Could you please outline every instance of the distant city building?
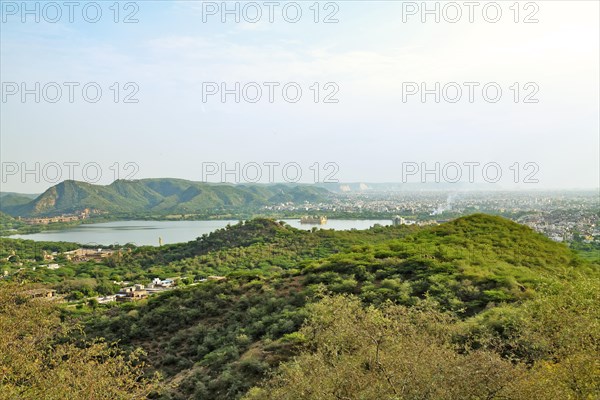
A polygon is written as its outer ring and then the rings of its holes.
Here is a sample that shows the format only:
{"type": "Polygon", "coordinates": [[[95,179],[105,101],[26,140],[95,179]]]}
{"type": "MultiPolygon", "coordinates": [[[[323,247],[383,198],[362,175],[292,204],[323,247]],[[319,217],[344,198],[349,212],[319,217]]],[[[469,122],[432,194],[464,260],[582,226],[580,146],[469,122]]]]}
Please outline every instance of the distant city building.
{"type": "Polygon", "coordinates": [[[131,302],[147,298],[148,297],[148,293],[144,286],[145,285],[137,284],[136,285],[129,287],[122,288],[116,296],[116,300],[119,302],[131,302]]]}

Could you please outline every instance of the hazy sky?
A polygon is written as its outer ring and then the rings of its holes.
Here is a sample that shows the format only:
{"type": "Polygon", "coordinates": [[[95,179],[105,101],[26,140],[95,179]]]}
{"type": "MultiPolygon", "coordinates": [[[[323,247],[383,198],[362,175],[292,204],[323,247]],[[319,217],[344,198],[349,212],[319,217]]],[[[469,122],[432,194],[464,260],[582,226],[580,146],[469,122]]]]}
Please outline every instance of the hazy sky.
{"type": "MultiPolygon", "coordinates": [[[[1,34],[1,131],[2,191],[40,192],[54,183],[60,165],[60,176],[95,181],[98,166],[103,174],[97,183],[110,184],[119,169],[119,177],[175,177],[201,181],[215,164],[235,170],[235,162],[240,162],[239,181],[253,180],[259,164],[264,183],[271,171],[277,181],[294,180],[298,165],[302,174],[301,182],[313,182],[318,164],[320,182],[326,177],[343,181],[397,182],[423,179],[419,170],[440,165],[440,181],[455,179],[458,164],[465,180],[472,162],[475,181],[482,181],[483,164],[497,163],[483,180],[493,180],[498,165],[502,173],[498,187],[542,188],[590,188],[599,186],[599,1],[552,1],[520,2],[516,8],[513,1],[481,2],[472,11],[463,3],[427,2],[429,8],[439,7],[439,24],[433,14],[422,14],[422,3],[382,1],[294,2],[227,2],[228,9],[240,9],[240,23],[233,14],[222,15],[222,2],[183,1],[120,2],[118,16],[113,1],[80,2],[69,22],[69,9],[58,1],[58,8],[35,2],[28,3],[32,10],[38,3],[40,22],[35,22],[36,13],[23,15],[22,2],[2,2],[1,34]],[[240,82],[240,103],[235,103],[235,94],[202,96],[223,83],[235,93],[235,82],[240,82]],[[421,83],[432,92],[421,101],[421,83]],[[93,104],[96,86],[103,90],[100,99],[93,104]],[[436,81],[439,85],[440,103],[435,103],[436,81]],[[263,97],[253,104],[259,86],[263,97]],[[303,95],[293,104],[298,86],[303,95]],[[283,177],[283,164],[293,165],[283,177]],[[123,102],[128,94],[138,103],[123,102]],[[102,12],[96,23],[96,3],[102,12]],[[63,95],[54,104],[58,87],[63,95]],[[269,102],[269,87],[273,89],[273,103],[269,102]],[[469,101],[469,87],[473,87],[473,102],[469,101]],[[81,88],[88,83],[87,100],[81,88]],[[323,102],[328,95],[338,103],[323,102]],[[454,103],[459,87],[463,96],[454,103]],[[69,86],[73,91],[73,102],[69,102],[69,86]],[[281,89],[287,84],[287,101],[281,89]],[[487,101],[481,89],[487,84],[487,101]],[[32,91],[22,98],[22,88],[32,91]],[[127,16],[137,23],[123,23],[127,16]],[[23,176],[23,168],[33,171],[23,176]]],[[[220,181],[221,173],[214,173],[208,180],[220,181]]],[[[433,173],[423,177],[429,182],[436,179],[433,173]]],[[[235,181],[235,172],[225,177],[235,181]]]]}

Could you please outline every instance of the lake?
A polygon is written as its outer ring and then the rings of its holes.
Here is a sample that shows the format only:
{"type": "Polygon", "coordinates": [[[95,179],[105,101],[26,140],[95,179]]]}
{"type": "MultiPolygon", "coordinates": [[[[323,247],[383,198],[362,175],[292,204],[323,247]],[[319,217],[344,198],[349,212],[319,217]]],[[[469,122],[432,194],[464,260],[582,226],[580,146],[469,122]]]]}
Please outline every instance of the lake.
{"type": "MultiPolygon", "coordinates": [[[[224,227],[228,224],[236,224],[239,220],[212,220],[208,221],[121,221],[80,225],[69,229],[57,231],[46,231],[38,233],[23,235],[12,235],[8,237],[41,241],[58,241],[75,242],[83,244],[103,245],[132,243],[136,245],[150,245],[157,246],[161,237],[164,244],[185,242],[193,240],[200,236],[224,227]]],[[[359,229],[367,229],[376,224],[385,225],[391,225],[392,220],[340,220],[330,219],[323,225],[300,224],[299,219],[282,219],[286,223],[295,228],[309,230],[313,228],[342,230],[359,229]]]]}

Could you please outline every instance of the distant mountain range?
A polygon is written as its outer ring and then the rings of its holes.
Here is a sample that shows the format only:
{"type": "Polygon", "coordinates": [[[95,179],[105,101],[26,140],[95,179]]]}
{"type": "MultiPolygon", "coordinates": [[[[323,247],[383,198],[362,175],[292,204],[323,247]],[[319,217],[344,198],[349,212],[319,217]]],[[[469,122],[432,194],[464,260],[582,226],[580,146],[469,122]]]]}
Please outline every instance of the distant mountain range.
{"type": "Polygon", "coordinates": [[[0,205],[3,207],[15,206],[22,205],[28,203],[32,200],[39,196],[39,194],[27,194],[8,192],[0,192],[0,205]]]}
{"type": "Polygon", "coordinates": [[[118,180],[107,186],[96,185],[77,181],[64,181],[50,188],[40,195],[32,199],[26,195],[11,193],[3,193],[0,197],[0,211],[10,215],[26,217],[59,215],[77,212],[86,208],[115,214],[124,213],[181,214],[202,212],[219,208],[257,207],[288,202],[298,203],[322,201],[332,194],[327,189],[310,185],[287,185],[283,184],[263,185],[258,184],[250,185],[215,184],[167,178],[160,179],[118,180]]]}

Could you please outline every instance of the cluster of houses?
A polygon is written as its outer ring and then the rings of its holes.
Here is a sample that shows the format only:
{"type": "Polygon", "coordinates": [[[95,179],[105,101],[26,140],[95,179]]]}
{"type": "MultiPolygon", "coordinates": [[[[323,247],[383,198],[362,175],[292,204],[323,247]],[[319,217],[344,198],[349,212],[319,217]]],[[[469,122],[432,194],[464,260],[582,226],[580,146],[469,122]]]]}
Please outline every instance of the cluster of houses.
{"type": "Polygon", "coordinates": [[[115,250],[101,249],[103,248],[94,249],[80,248],[75,250],[69,251],[63,253],[67,260],[75,262],[82,262],[92,260],[100,261],[108,257],[112,256],[115,252],[115,250]]]}
{"type": "MultiPolygon", "coordinates": [[[[68,261],[77,262],[83,262],[91,260],[100,261],[115,254],[115,250],[101,249],[103,248],[93,249],[80,248],[78,249],[64,252],[63,254],[68,261]]],[[[55,252],[49,253],[43,250],[43,257],[44,261],[53,261],[58,254],[55,252]]],[[[40,268],[47,268],[51,270],[55,270],[60,268],[60,265],[56,263],[48,263],[50,264],[39,265],[40,268]]],[[[10,261],[15,255],[14,250],[5,260],[10,261]]],[[[17,266],[21,266],[24,264],[22,263],[16,263],[17,266]]],[[[34,271],[37,267],[32,267],[34,271]]]]}
{"type": "MultiPolygon", "coordinates": [[[[113,301],[122,302],[131,302],[146,299],[149,295],[173,289],[175,285],[175,281],[181,278],[170,278],[162,280],[159,278],[154,278],[152,282],[147,285],[139,284],[123,287],[117,294],[97,299],[99,303],[108,303],[113,301]]],[[[220,276],[210,276],[200,281],[213,280],[221,281],[226,279],[226,277],[220,276]]]]}
{"type": "Polygon", "coordinates": [[[18,220],[30,225],[47,225],[53,223],[62,223],[71,222],[88,219],[90,217],[90,213],[97,213],[97,210],[91,210],[86,208],[82,211],[77,213],[71,214],[64,214],[60,216],[49,217],[31,218],[25,218],[17,217],[18,220]]]}
{"type": "MultiPolygon", "coordinates": [[[[95,299],[98,303],[103,304],[114,302],[132,302],[148,298],[149,295],[173,289],[175,288],[175,281],[181,278],[170,278],[162,280],[156,277],[149,285],[138,284],[122,287],[119,292],[113,295],[109,295],[102,297],[96,297],[95,299]]],[[[26,290],[22,293],[33,298],[38,298],[54,300],[62,300],[64,297],[56,295],[56,290],[44,288],[26,290]]],[[[219,281],[226,280],[226,277],[220,276],[209,276],[205,279],[199,281],[214,280],[219,281]]]]}
{"type": "MultiPolygon", "coordinates": [[[[87,248],[79,248],[79,249],[68,251],[62,253],[68,261],[77,262],[83,262],[91,260],[100,261],[111,256],[121,250],[114,250],[98,248],[91,249],[87,248]]],[[[57,252],[50,253],[44,250],[42,256],[44,261],[54,261],[58,254],[57,252]]],[[[11,262],[16,256],[16,252],[13,250],[4,260],[11,262]]],[[[17,265],[23,265],[22,261],[21,263],[17,263],[17,265]]],[[[59,264],[50,264],[49,265],[55,266],[59,264]]],[[[57,267],[49,269],[57,269],[57,267]]]]}
{"type": "Polygon", "coordinates": [[[175,282],[175,278],[162,280],[159,278],[155,278],[149,285],[137,284],[121,288],[117,294],[96,298],[97,301],[102,304],[115,301],[120,302],[131,302],[147,298],[151,294],[171,289],[175,282]]]}

